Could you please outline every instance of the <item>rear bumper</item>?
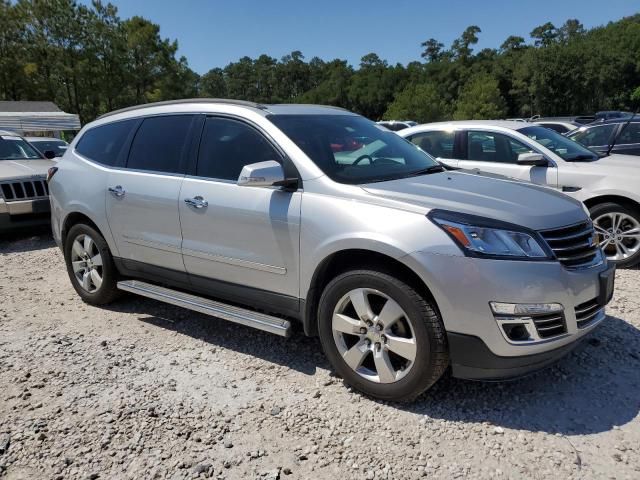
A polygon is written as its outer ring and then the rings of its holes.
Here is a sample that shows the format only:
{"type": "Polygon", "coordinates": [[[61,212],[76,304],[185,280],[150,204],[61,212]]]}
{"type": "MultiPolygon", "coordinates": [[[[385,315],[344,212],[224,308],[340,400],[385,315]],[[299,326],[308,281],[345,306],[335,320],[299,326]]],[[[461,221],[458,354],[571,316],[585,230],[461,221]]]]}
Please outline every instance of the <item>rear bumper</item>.
{"type": "Polygon", "coordinates": [[[542,369],[553,364],[569,353],[582,343],[581,339],[560,347],[540,353],[515,357],[505,357],[494,354],[481,339],[475,336],[449,332],[448,337],[453,377],[474,380],[482,380],[486,381],[511,379],[524,376],[542,369]]]}

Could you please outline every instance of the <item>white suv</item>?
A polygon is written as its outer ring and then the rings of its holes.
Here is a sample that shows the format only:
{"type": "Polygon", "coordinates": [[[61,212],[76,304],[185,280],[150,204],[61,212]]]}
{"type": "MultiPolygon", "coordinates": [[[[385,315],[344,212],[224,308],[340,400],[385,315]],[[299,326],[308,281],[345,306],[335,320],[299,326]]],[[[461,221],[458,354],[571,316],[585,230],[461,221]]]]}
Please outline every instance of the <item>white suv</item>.
{"type": "Polygon", "coordinates": [[[636,156],[614,154],[602,157],[585,147],[549,129],[528,123],[504,121],[461,121],[419,125],[397,133],[406,138],[445,164],[452,167],[473,170],[479,173],[493,173],[550,187],[569,195],[583,202],[589,210],[601,245],[609,259],[621,267],[630,267],[640,263],[640,159],[636,156]]]}

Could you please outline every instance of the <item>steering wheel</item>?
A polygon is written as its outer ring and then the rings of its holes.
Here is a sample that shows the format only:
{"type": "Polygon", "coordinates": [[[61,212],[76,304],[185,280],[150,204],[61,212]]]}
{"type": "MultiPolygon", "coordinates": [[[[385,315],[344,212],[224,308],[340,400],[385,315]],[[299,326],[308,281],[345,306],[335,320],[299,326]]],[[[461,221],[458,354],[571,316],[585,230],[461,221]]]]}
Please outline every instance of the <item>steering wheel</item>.
{"type": "Polygon", "coordinates": [[[368,154],[364,154],[360,156],[351,164],[354,166],[358,164],[362,161],[366,159],[368,159],[372,165],[374,163],[374,159],[369,155],[368,154]]]}

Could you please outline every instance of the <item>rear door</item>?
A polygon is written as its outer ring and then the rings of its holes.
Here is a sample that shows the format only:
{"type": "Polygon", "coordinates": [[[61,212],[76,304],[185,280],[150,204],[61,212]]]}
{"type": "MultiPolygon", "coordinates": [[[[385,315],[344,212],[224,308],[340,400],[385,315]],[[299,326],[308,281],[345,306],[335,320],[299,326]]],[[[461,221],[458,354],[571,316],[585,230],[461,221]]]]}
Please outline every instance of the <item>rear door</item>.
{"type": "Polygon", "coordinates": [[[532,147],[515,138],[503,133],[484,130],[470,130],[463,133],[463,143],[465,147],[464,159],[459,161],[458,165],[460,168],[482,172],[499,174],[516,179],[557,188],[557,168],[553,166],[533,166],[521,165],[517,163],[518,155],[522,153],[537,153],[532,147]]]}
{"type": "Polygon", "coordinates": [[[196,115],[164,115],[144,118],[140,124],[133,138],[123,167],[112,170],[108,176],[106,202],[108,221],[120,254],[128,268],[150,272],[159,272],[158,268],[185,273],[181,250],[182,237],[178,209],[178,199],[186,169],[191,133],[196,115]]]}
{"type": "Polygon", "coordinates": [[[407,137],[410,141],[435,158],[449,166],[454,167],[458,167],[458,159],[459,155],[456,155],[455,149],[456,143],[456,132],[452,130],[447,131],[430,131],[417,133],[407,137]]]}

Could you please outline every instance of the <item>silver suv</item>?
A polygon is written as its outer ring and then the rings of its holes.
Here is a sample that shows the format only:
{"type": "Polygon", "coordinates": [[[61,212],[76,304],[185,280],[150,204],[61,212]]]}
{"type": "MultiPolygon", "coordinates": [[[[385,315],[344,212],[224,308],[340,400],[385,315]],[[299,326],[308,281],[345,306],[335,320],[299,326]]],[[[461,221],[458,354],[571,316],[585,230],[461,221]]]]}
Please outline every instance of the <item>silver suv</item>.
{"type": "Polygon", "coordinates": [[[496,379],[522,375],[546,366],[565,354],[605,318],[604,307],[613,293],[614,270],[594,242],[594,231],[586,211],[578,201],[537,186],[449,171],[428,155],[394,133],[346,110],[322,106],[264,105],[236,101],[188,100],[143,106],[114,112],[86,126],[71,144],[50,181],[53,233],[64,254],[72,286],[86,302],[96,305],[112,301],[124,290],[287,337],[297,322],[307,335],[318,335],[327,356],[336,371],[358,390],[385,400],[410,400],[435,383],[450,366],[454,376],[473,379],[496,379]]]}

